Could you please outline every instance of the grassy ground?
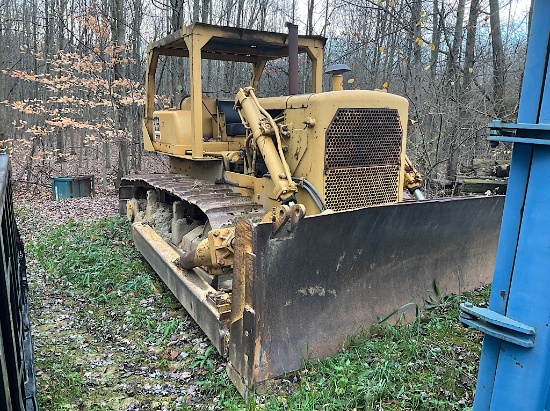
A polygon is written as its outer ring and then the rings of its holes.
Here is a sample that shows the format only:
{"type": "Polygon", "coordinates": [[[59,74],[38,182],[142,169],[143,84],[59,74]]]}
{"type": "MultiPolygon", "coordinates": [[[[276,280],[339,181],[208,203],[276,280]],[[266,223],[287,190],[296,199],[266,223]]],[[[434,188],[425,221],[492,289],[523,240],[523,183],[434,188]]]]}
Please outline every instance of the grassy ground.
{"type": "Polygon", "coordinates": [[[383,322],[372,329],[369,335],[351,337],[342,353],[322,361],[306,363],[304,369],[276,380],[268,393],[244,402],[226,377],[224,360],[219,357],[204,335],[143,261],[133,246],[127,223],[116,217],[108,218],[95,222],[83,221],[57,225],[43,221],[42,215],[30,206],[17,208],[20,228],[25,239],[31,286],[32,318],[39,401],[42,410],[177,410],[194,409],[217,410],[227,409],[304,410],[464,410],[472,403],[480,351],[481,334],[462,326],[457,320],[459,303],[467,299],[479,305],[488,299],[488,290],[482,290],[465,297],[439,295],[420,309],[417,321],[409,325],[393,326],[383,322]]]}

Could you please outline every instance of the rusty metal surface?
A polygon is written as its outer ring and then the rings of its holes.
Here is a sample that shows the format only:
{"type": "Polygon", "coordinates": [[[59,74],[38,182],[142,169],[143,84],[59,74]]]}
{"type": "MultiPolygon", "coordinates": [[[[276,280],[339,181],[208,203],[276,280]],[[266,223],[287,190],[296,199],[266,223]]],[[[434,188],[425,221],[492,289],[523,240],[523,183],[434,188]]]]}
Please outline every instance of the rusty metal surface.
{"type": "Polygon", "coordinates": [[[406,203],[303,218],[289,237],[273,238],[270,224],[261,224],[252,228],[253,253],[248,253],[252,259],[243,267],[245,258],[236,259],[235,270],[245,271],[247,300],[250,304],[241,305],[242,315],[232,313],[230,352],[235,347],[240,351],[231,354],[228,369],[232,379],[243,394],[252,387],[265,380],[300,368],[304,358],[320,358],[337,353],[348,335],[370,327],[373,323],[409,302],[420,304],[433,292],[434,281],[442,293],[460,293],[491,282],[504,202],[504,197],[481,197],[460,199],[406,203]],[[246,316],[254,328],[246,329],[246,316]]]}
{"type": "Polygon", "coordinates": [[[242,218],[253,219],[261,219],[265,214],[264,208],[247,197],[232,191],[232,187],[226,184],[211,183],[175,174],[151,174],[145,175],[128,176],[122,179],[121,186],[139,186],[159,188],[187,202],[195,205],[205,213],[213,229],[234,225],[237,220],[242,218]]]}
{"type": "Polygon", "coordinates": [[[252,252],[253,246],[253,225],[248,221],[241,220],[237,224],[234,262],[233,283],[229,351],[229,359],[227,367],[227,371],[230,378],[243,397],[247,397],[247,389],[248,381],[253,372],[254,361],[255,335],[248,321],[243,320],[246,312],[249,319],[253,303],[254,291],[253,275],[255,262],[255,257],[252,252]],[[232,334],[236,338],[231,338],[232,334]]]}

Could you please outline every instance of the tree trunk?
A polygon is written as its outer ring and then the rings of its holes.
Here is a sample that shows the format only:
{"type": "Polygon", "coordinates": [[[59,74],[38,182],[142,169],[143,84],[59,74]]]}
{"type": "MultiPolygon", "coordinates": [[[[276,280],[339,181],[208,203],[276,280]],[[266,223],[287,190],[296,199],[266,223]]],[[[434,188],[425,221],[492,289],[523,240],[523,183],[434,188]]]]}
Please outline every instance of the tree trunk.
{"type": "Polygon", "coordinates": [[[433,83],[436,79],[437,73],[437,65],[439,54],[439,49],[441,37],[441,19],[439,7],[439,0],[433,0],[432,17],[432,34],[431,43],[433,44],[433,48],[431,49],[430,62],[430,76],[433,83]]]}
{"type": "MultiPolygon", "coordinates": [[[[134,80],[142,83],[141,62],[141,36],[140,31],[143,18],[143,10],[141,0],[134,0],[134,4],[132,30],[132,53],[134,61],[133,70],[134,68],[134,80]]],[[[132,128],[132,139],[131,162],[131,166],[133,170],[141,170],[141,165],[142,146],[141,141],[142,140],[141,125],[142,115],[139,107],[135,106],[134,105],[132,117],[133,121],[132,128]]],[[[178,10],[180,15],[183,15],[183,8],[178,10]]]]}
{"type": "Polygon", "coordinates": [[[83,157],[85,148],[84,147],[84,141],[85,139],[84,134],[81,134],[80,142],[80,146],[78,160],[78,167],[80,170],[83,166],[83,157]]]}
{"type": "Polygon", "coordinates": [[[237,0],[237,15],[236,26],[238,27],[242,27],[244,19],[243,13],[245,0],[237,0]]]}
{"type": "MultiPolygon", "coordinates": [[[[122,105],[113,95],[112,97],[115,121],[115,135],[117,140],[118,152],[118,161],[116,187],[120,186],[120,181],[123,176],[127,175],[129,171],[128,162],[128,142],[127,129],[127,111],[126,106],[122,105]]],[[[116,46],[120,46],[125,44],[125,30],[126,26],[123,12],[124,5],[122,0],[112,0],[111,5],[111,37],[112,43],[116,46]]],[[[113,66],[114,81],[124,79],[122,65],[117,61],[113,66]]],[[[123,56],[124,51],[118,51],[119,54],[115,53],[113,57],[119,59],[123,56]]]]}
{"type": "MultiPolygon", "coordinates": [[[[184,72],[181,66],[181,59],[173,57],[168,60],[170,65],[171,81],[171,85],[172,105],[175,106],[181,101],[184,95],[184,89],[183,85],[184,79],[183,74],[184,72]]],[[[172,8],[170,18],[170,33],[177,31],[183,27],[183,5],[185,3],[181,0],[171,0],[171,6],[172,8]]]]}
{"type": "Polygon", "coordinates": [[[197,22],[199,21],[200,11],[200,0],[193,0],[193,4],[192,15],[193,22],[197,22]]]}
{"type": "Polygon", "coordinates": [[[495,113],[499,118],[504,114],[505,78],[506,71],[504,50],[502,40],[500,21],[500,9],[498,0],[489,0],[490,12],[491,38],[493,62],[493,94],[495,113]]]}
{"type": "Polygon", "coordinates": [[[456,15],[456,19],[455,23],[453,40],[452,45],[447,63],[447,71],[449,80],[456,83],[458,79],[457,77],[459,72],[459,66],[460,48],[462,44],[463,35],[462,34],[464,20],[465,8],[465,0],[459,0],[456,15]]]}
{"type": "Polygon", "coordinates": [[[329,0],[326,0],[325,4],[324,17],[324,23],[323,27],[321,31],[321,35],[324,37],[326,37],[326,31],[329,24],[329,0]]]}
{"type": "Polygon", "coordinates": [[[466,47],[465,51],[463,85],[462,89],[464,92],[468,91],[471,83],[474,63],[475,61],[475,48],[477,24],[480,9],[479,4],[480,0],[471,0],[470,8],[467,31],[466,47]]]}
{"type": "Polygon", "coordinates": [[[212,4],[211,4],[210,0],[202,0],[201,15],[201,21],[204,23],[209,23],[210,9],[212,4]]]}
{"type": "Polygon", "coordinates": [[[421,60],[422,50],[420,44],[415,41],[421,37],[421,33],[422,25],[418,23],[421,17],[422,5],[422,0],[414,0],[411,5],[411,23],[412,39],[410,46],[412,49],[412,62],[410,62],[411,75],[412,79],[412,92],[410,96],[414,107],[417,111],[420,106],[419,104],[420,100],[422,79],[422,64],[421,60]]]}
{"type": "MultiPolygon", "coordinates": [[[[6,69],[5,53],[6,51],[4,40],[4,22],[0,14],[0,44],[3,45],[0,49],[0,71],[6,69]]],[[[6,140],[5,130],[6,120],[5,107],[3,103],[0,107],[0,142],[3,142],[6,140]]],[[[0,74],[0,101],[5,101],[5,94],[4,75],[0,74]]],[[[2,143],[1,150],[5,149],[2,143]]]]}
{"type": "Polygon", "coordinates": [[[226,12],[226,17],[225,22],[227,26],[231,25],[232,21],[232,12],[234,4],[232,0],[226,0],[225,6],[226,12]]]}
{"type": "MultiPolygon", "coordinates": [[[[63,51],[65,43],[65,34],[64,29],[65,23],[64,19],[65,13],[65,9],[67,4],[66,0],[57,0],[55,7],[57,11],[57,20],[56,24],[57,34],[57,48],[56,53],[63,51]]],[[[65,160],[64,157],[66,147],[65,136],[65,128],[57,127],[55,132],[56,148],[56,162],[61,163],[65,160]]],[[[62,105],[58,103],[56,106],[59,113],[61,113],[62,105]]],[[[62,92],[61,89],[58,93],[58,97],[61,97],[62,92]]],[[[61,72],[58,72],[57,77],[61,77],[61,72]]]]}
{"type": "Polygon", "coordinates": [[[75,155],[76,153],[75,132],[74,128],[71,128],[69,132],[70,136],[71,148],[70,153],[71,155],[75,155]]]}
{"type": "MultiPolygon", "coordinates": [[[[103,151],[104,161],[105,167],[109,169],[111,168],[110,149],[110,145],[108,141],[106,140],[104,141],[103,142],[103,151]]],[[[99,149],[95,152],[99,153],[99,149]]]]}
{"type": "Polygon", "coordinates": [[[44,13],[45,11],[44,20],[44,44],[42,50],[45,57],[46,69],[46,73],[49,73],[49,64],[50,66],[49,59],[50,49],[52,42],[50,15],[50,3],[55,0],[44,0],[44,13]]]}
{"type": "Polygon", "coordinates": [[[307,35],[312,35],[313,33],[313,15],[315,3],[314,0],[310,0],[308,1],[307,20],[307,35]]]}
{"type": "Polygon", "coordinates": [[[26,188],[28,192],[30,189],[31,184],[32,180],[33,158],[38,144],[38,139],[35,135],[32,138],[32,144],[30,154],[28,157],[28,160],[26,165],[25,168],[27,176],[26,179],[26,188]]]}
{"type": "MultiPolygon", "coordinates": [[[[103,159],[101,172],[102,178],[102,186],[104,194],[106,194],[108,189],[107,180],[107,171],[110,167],[108,164],[108,157],[106,157],[106,153],[104,151],[104,155],[103,159]]],[[[108,144],[107,142],[107,146],[108,148],[108,144]]]]}

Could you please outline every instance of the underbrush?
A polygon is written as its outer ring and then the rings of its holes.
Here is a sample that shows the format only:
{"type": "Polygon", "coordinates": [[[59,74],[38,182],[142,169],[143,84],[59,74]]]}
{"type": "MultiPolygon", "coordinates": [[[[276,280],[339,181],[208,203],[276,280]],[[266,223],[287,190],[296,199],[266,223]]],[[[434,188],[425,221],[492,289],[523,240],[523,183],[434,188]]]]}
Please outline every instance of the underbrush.
{"type": "MultiPolygon", "coordinates": [[[[481,334],[462,326],[458,320],[459,303],[466,300],[479,304],[488,299],[489,289],[484,289],[465,296],[441,295],[435,287],[434,297],[418,308],[416,320],[409,324],[395,325],[384,319],[362,335],[350,337],[339,354],[320,361],[304,361],[304,369],[274,380],[265,394],[243,401],[228,379],[223,361],[136,250],[130,237],[128,223],[119,218],[109,218],[94,222],[71,222],[67,225],[42,228],[26,245],[28,260],[33,260],[44,277],[44,284],[34,284],[31,298],[36,299],[33,320],[37,320],[35,345],[40,404],[44,410],[76,409],[81,410],[103,409],[122,410],[154,409],[165,410],[204,409],[213,410],[464,410],[472,403],[480,351],[481,334]],[[53,313],[58,316],[61,309],[72,320],[65,322],[48,318],[53,313]]],[[[19,218],[25,223],[28,211],[22,210],[19,218]]]]}

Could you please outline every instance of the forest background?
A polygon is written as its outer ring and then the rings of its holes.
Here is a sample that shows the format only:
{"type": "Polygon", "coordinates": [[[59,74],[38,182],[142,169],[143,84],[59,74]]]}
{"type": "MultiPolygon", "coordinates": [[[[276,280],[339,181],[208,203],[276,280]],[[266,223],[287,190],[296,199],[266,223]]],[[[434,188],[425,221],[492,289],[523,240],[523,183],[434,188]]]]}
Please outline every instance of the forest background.
{"type": "MultiPolygon", "coordinates": [[[[145,49],[147,44],[195,21],[272,31],[285,31],[285,22],[295,22],[301,34],[319,34],[328,38],[324,65],[346,63],[353,70],[345,76],[346,88],[372,89],[383,88],[407,98],[410,103],[409,155],[424,175],[429,186],[442,181],[454,181],[457,174],[466,171],[474,158],[507,158],[511,149],[506,147],[491,152],[486,142],[486,124],[494,118],[515,121],[526,51],[530,4],[516,0],[348,0],[155,0],[0,0],[0,148],[12,155],[13,179],[16,187],[29,193],[47,190],[52,177],[91,174],[96,175],[98,191],[113,192],[118,178],[131,172],[161,170],[166,166],[162,157],[142,152],[141,123],[144,100],[145,49]]],[[[203,93],[208,96],[234,97],[238,88],[249,83],[248,68],[235,63],[203,62],[203,93]]],[[[160,61],[157,95],[158,104],[176,104],[189,94],[189,80],[185,70],[186,62],[173,59],[160,61]]],[[[266,70],[264,82],[269,82],[269,95],[287,94],[288,75],[285,64],[274,62],[266,70]]],[[[307,72],[304,61],[302,76],[307,72]]]]}

